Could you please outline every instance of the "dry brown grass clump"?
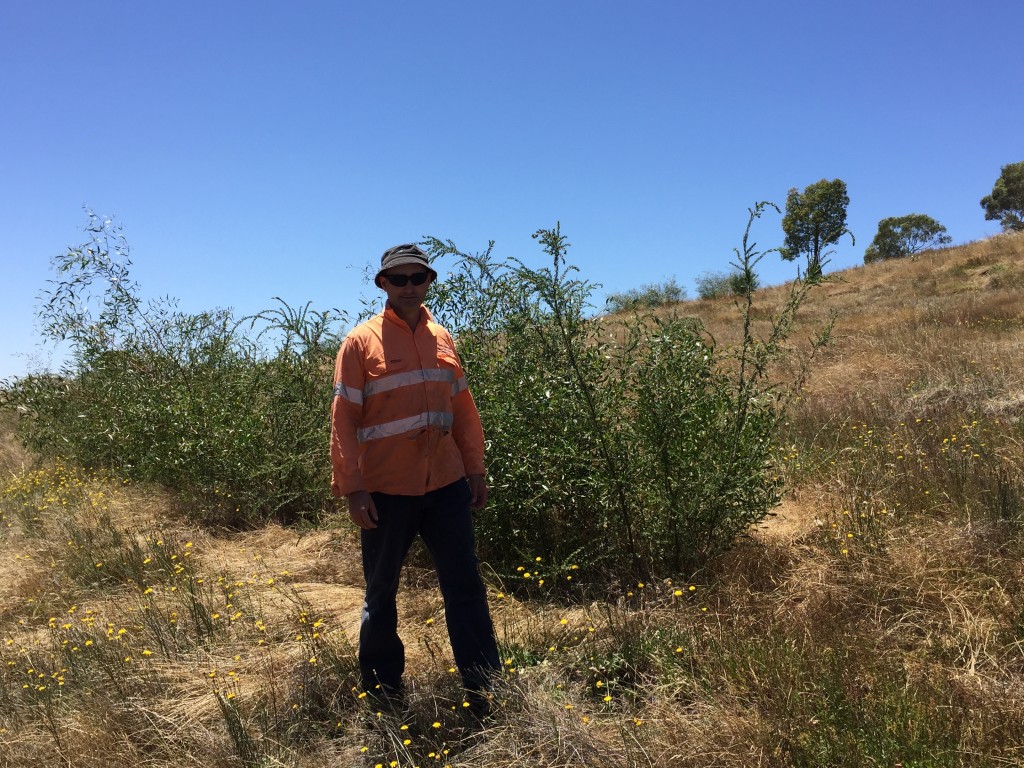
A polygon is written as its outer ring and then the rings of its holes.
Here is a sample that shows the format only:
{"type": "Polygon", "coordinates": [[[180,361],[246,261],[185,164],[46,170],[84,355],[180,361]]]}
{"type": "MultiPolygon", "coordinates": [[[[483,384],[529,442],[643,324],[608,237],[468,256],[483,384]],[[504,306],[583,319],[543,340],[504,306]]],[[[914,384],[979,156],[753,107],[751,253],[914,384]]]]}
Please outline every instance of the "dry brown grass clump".
{"type": "Polygon", "coordinates": [[[24,470],[29,462],[28,453],[15,436],[15,416],[9,412],[0,412],[0,477],[7,478],[24,470]]]}

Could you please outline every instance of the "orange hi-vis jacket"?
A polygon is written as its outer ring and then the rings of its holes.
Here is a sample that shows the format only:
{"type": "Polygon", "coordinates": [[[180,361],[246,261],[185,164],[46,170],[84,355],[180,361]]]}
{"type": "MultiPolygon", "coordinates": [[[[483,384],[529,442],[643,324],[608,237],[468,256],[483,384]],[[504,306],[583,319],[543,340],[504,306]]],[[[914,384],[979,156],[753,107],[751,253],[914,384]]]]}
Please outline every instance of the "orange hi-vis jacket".
{"type": "Polygon", "coordinates": [[[465,476],[484,473],[484,440],[480,418],[449,332],[435,322],[424,306],[414,332],[388,305],[383,312],[352,330],[340,346],[336,362],[331,417],[332,494],[337,497],[364,490],[399,495],[421,495],[449,484],[465,476]]]}

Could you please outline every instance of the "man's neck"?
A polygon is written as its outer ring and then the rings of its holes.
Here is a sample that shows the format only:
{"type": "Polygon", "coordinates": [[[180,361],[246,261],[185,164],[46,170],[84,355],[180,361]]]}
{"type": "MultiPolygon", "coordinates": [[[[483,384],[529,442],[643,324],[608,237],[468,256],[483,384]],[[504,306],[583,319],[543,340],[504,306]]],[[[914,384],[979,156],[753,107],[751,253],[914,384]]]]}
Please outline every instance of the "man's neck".
{"type": "Polygon", "coordinates": [[[409,326],[411,330],[415,331],[421,316],[421,307],[417,307],[414,312],[404,312],[391,305],[391,307],[395,314],[409,326]]]}

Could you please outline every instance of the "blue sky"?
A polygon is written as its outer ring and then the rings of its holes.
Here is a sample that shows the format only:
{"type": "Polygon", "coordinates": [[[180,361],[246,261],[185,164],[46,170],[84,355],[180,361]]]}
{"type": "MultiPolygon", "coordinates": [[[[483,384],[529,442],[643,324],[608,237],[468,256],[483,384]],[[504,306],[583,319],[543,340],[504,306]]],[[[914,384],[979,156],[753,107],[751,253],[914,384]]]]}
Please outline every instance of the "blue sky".
{"type": "MultiPolygon", "coordinates": [[[[838,176],[849,184],[849,226],[858,240],[836,248],[832,269],[859,264],[881,217],[921,212],[940,220],[957,243],[998,233],[979,206],[1005,164],[1024,160],[1024,63],[1019,44],[1024,2],[733,2],[558,0],[395,2],[179,2],[5,0],[0,25],[0,210],[3,214],[0,379],[22,374],[46,359],[35,328],[36,297],[52,276],[50,258],[84,239],[85,206],[122,224],[133,249],[133,274],[147,297],[175,296],[187,311],[229,307],[245,315],[273,306],[272,298],[355,311],[371,291],[362,272],[390,245],[436,234],[474,252],[496,240],[495,254],[545,264],[531,233],[560,221],[583,276],[604,286],[594,298],[674,277],[694,295],[693,278],[707,271],[725,271],[755,201],[784,202],[787,189],[838,176]]],[[[764,247],[782,244],[780,217],[769,214],[754,231],[764,247]]],[[[766,284],[791,278],[795,267],[769,256],[760,272],[766,284]]]]}

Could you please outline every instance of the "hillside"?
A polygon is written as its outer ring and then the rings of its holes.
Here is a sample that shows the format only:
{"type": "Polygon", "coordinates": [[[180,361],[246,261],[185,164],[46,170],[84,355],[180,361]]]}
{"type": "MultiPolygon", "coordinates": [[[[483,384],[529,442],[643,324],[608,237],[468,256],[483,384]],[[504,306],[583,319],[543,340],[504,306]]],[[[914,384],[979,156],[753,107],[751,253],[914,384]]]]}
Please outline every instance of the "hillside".
{"type": "MultiPolygon", "coordinates": [[[[823,325],[830,310],[838,314],[833,341],[815,367],[811,393],[844,397],[851,394],[889,393],[887,383],[895,379],[926,379],[941,370],[941,360],[951,360],[960,355],[994,364],[1005,362],[1007,395],[1018,400],[1024,395],[1021,370],[1009,364],[1019,355],[1021,316],[1020,298],[1024,287],[1024,235],[1001,235],[979,242],[921,254],[914,260],[891,261],[861,266],[830,274],[827,282],[810,297],[801,314],[805,329],[823,325]]],[[[728,343],[735,328],[735,311],[728,300],[691,302],[689,310],[701,318],[717,338],[728,343]]],[[[776,306],[785,299],[785,285],[762,290],[757,301],[764,307],[776,306]]]]}
{"type": "MultiPolygon", "coordinates": [[[[1001,235],[986,240],[921,254],[917,259],[865,265],[831,274],[829,281],[813,294],[802,310],[795,341],[804,341],[827,322],[830,311],[837,315],[831,344],[819,353],[792,417],[800,430],[823,430],[822,439],[839,441],[834,433],[844,426],[871,423],[900,425],[910,419],[956,420],[955,415],[994,419],[1012,428],[1019,426],[1024,410],[1024,304],[1024,235],[1001,235]]],[[[716,339],[725,344],[734,342],[737,311],[730,300],[691,302],[687,309],[702,319],[716,339]]],[[[758,299],[762,317],[786,299],[785,285],[765,289],[758,299]]],[[[1018,478],[1024,471],[1021,455],[1012,451],[1001,456],[1018,478]]]]}
{"type": "MultiPolygon", "coordinates": [[[[5,422],[0,444],[0,766],[442,766],[1004,766],[1024,764],[1024,315],[1024,236],[1006,236],[833,274],[805,306],[794,339],[804,339],[836,312],[832,342],[817,358],[778,445],[789,491],[775,516],[693,582],[637,584],[603,602],[516,599],[493,577],[488,587],[505,666],[492,721],[479,728],[463,715],[433,576],[415,563],[406,568],[399,606],[412,681],[413,712],[404,726],[372,711],[358,694],[353,649],[362,597],[357,537],[347,520],[317,531],[270,526],[248,533],[221,534],[189,525],[166,493],[69,466],[37,462],[15,442],[5,422]]],[[[737,316],[731,300],[686,302],[675,310],[699,316],[719,345],[731,343],[737,316]]],[[[758,317],[786,299],[784,285],[757,293],[758,317]]]]}

